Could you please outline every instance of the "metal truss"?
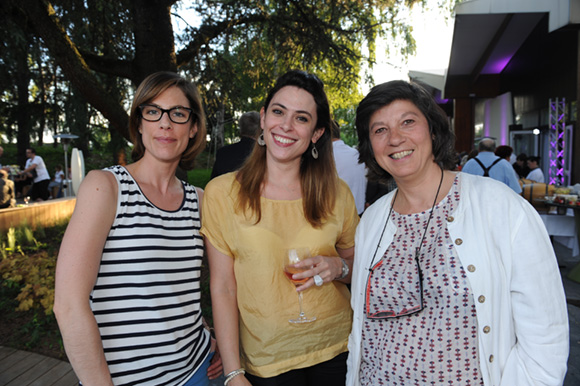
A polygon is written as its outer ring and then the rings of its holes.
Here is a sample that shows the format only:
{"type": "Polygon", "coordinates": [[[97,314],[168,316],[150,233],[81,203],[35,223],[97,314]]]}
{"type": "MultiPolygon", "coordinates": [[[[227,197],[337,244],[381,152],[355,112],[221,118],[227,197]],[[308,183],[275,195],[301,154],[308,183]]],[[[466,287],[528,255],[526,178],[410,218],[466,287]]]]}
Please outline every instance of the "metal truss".
{"type": "Polygon", "coordinates": [[[559,99],[559,98],[549,100],[549,158],[548,179],[548,183],[554,185],[560,185],[564,184],[564,178],[565,162],[568,155],[566,153],[565,134],[566,130],[565,117],[565,98],[559,99]]]}

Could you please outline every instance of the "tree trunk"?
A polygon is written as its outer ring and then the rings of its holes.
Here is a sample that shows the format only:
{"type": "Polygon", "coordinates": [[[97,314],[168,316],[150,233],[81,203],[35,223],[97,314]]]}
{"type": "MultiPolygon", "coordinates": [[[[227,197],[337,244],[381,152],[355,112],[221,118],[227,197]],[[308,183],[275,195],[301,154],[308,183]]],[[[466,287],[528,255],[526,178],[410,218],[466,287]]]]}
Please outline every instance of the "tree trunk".
{"type": "Polygon", "coordinates": [[[174,41],[174,34],[171,17],[171,5],[176,1],[160,0],[151,0],[147,1],[137,0],[132,0],[132,11],[133,18],[135,42],[135,56],[132,62],[133,67],[136,71],[133,74],[133,82],[137,85],[146,77],[154,72],[163,71],[169,71],[176,72],[177,68],[174,41]]]}
{"type": "Polygon", "coordinates": [[[128,138],[128,117],[117,97],[113,97],[105,91],[86,63],[60,23],[50,3],[40,0],[8,0],[15,9],[20,10],[23,23],[28,23],[42,39],[67,78],[86,100],[99,110],[124,137],[128,138]]]}
{"type": "Polygon", "coordinates": [[[17,64],[18,69],[16,78],[17,98],[18,101],[16,118],[18,123],[17,142],[18,153],[17,158],[19,166],[24,166],[26,159],[26,150],[30,145],[31,124],[28,97],[29,99],[29,92],[28,87],[30,83],[31,76],[28,66],[26,51],[25,51],[18,55],[17,64]]]}
{"type": "Polygon", "coordinates": [[[217,116],[216,133],[215,137],[217,150],[218,149],[224,146],[224,124],[225,108],[223,102],[220,102],[220,104],[217,116]]]}

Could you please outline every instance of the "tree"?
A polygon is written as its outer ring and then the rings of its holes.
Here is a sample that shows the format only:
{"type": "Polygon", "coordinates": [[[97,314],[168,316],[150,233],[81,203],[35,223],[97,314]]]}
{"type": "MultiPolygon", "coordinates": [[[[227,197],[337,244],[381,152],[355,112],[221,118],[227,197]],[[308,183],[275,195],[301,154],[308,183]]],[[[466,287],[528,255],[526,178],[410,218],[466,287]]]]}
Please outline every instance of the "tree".
{"type": "Polygon", "coordinates": [[[321,76],[333,101],[341,107],[359,100],[358,88],[362,62],[373,64],[376,37],[397,34],[406,42],[405,48],[409,53],[414,47],[410,27],[397,18],[397,10],[421,0],[341,0],[333,1],[293,0],[221,0],[194,0],[187,2],[172,0],[124,0],[113,2],[106,0],[5,0],[0,3],[0,11],[16,24],[28,29],[41,39],[49,54],[78,94],[109,121],[112,129],[128,140],[128,117],[126,111],[127,85],[135,86],[150,73],[161,70],[182,71],[190,75],[200,86],[211,122],[217,111],[224,111],[223,121],[227,121],[237,112],[258,108],[266,91],[278,75],[290,68],[304,68],[321,76]],[[177,32],[173,30],[172,17],[188,21],[187,27],[177,32]],[[194,23],[187,15],[196,15],[194,23]]]}

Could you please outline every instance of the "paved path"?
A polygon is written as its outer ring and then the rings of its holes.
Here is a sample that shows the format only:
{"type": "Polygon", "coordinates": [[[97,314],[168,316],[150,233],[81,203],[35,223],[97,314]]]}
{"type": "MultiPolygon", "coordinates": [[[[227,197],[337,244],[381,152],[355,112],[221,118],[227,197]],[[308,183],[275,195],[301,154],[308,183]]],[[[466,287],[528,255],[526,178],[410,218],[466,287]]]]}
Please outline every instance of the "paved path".
{"type": "MultiPolygon", "coordinates": [[[[16,350],[0,346],[0,386],[72,386],[79,385],[70,365],[66,362],[23,351],[16,350]]],[[[580,386],[580,284],[567,279],[566,274],[574,265],[580,262],[580,257],[572,258],[570,250],[556,242],[555,249],[561,269],[568,305],[570,329],[570,354],[568,364],[568,370],[565,381],[563,386],[580,386]]],[[[222,386],[225,378],[221,378],[209,382],[211,386],[222,386]]]]}

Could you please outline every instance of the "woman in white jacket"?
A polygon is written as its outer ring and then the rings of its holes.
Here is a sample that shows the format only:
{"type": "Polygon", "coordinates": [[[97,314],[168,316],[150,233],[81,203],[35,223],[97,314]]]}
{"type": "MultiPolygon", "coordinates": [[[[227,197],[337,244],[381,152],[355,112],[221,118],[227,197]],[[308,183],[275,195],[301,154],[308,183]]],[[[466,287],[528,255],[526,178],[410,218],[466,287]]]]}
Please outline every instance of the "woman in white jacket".
{"type": "Polygon", "coordinates": [[[569,341],[566,303],[556,259],[542,221],[530,205],[503,184],[488,178],[451,172],[454,165],[454,138],[445,116],[428,93],[418,85],[401,80],[375,86],[359,105],[356,120],[361,158],[369,168],[369,178],[384,182],[392,177],[399,187],[367,209],[357,230],[352,285],[353,326],[349,341],[347,385],[414,385],[435,384],[458,385],[561,385],[565,375],[569,341]]]}

